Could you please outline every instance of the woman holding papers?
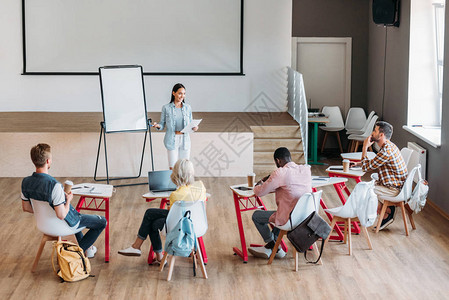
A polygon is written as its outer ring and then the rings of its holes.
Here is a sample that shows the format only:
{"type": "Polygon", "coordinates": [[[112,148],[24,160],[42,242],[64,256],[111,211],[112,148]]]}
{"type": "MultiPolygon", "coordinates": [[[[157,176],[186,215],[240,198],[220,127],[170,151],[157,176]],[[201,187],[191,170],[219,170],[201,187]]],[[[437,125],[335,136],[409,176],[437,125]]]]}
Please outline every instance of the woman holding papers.
{"type": "MultiPolygon", "coordinates": [[[[146,239],[148,235],[156,255],[155,260],[155,264],[160,264],[163,257],[162,244],[159,232],[163,229],[169,210],[156,208],[149,208],[146,211],[138,231],[137,237],[132,245],[125,249],[117,251],[120,254],[126,256],[141,256],[141,248],[143,243],[146,239]]],[[[206,201],[206,190],[202,182],[194,180],[194,168],[192,163],[188,159],[183,159],[176,162],[171,177],[172,182],[177,185],[177,189],[171,193],[169,198],[170,202],[170,206],[177,201],[195,201],[197,200],[206,201]]]]}
{"type": "MultiPolygon", "coordinates": [[[[177,160],[184,158],[189,159],[190,155],[190,137],[188,132],[181,132],[185,127],[192,122],[192,111],[190,105],[185,103],[185,97],[186,91],[184,85],[178,83],[174,85],[172,90],[171,101],[162,107],[161,117],[159,123],[154,122],[153,126],[159,130],[166,128],[166,133],[164,139],[164,144],[167,150],[170,170],[172,169],[177,160]]],[[[191,128],[194,131],[198,131],[198,126],[191,128]]]]}

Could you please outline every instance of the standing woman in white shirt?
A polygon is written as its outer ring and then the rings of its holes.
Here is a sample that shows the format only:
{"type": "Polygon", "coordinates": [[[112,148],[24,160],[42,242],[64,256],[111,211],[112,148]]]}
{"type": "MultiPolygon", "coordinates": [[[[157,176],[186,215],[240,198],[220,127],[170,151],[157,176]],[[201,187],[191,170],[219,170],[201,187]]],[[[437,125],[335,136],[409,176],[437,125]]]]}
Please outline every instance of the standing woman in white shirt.
{"type": "MultiPolygon", "coordinates": [[[[190,105],[185,103],[186,88],[180,83],[178,83],[173,86],[170,102],[162,107],[161,117],[159,123],[154,122],[153,126],[159,130],[166,128],[166,133],[164,139],[164,143],[168,154],[169,168],[172,169],[178,159],[190,159],[190,149],[191,145],[189,133],[182,133],[181,130],[187,126],[192,120],[192,111],[190,105]]],[[[197,131],[199,127],[194,127],[193,130],[197,131]]]]}

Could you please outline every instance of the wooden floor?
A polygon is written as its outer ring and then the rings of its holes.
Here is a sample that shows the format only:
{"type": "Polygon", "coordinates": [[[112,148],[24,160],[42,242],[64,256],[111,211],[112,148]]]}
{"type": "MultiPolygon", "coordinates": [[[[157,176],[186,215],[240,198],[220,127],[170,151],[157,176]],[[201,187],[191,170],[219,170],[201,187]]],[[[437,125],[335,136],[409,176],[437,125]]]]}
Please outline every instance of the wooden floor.
{"type": "MultiPolygon", "coordinates": [[[[140,196],[146,192],[147,186],[127,187],[118,188],[111,201],[111,259],[109,264],[104,263],[104,235],[95,243],[99,250],[96,257],[91,260],[93,277],[77,283],[60,283],[50,267],[50,244],[45,248],[36,273],[32,274],[30,270],[41,236],[35,227],[33,215],[21,212],[20,193],[21,180],[17,178],[0,178],[0,203],[3,207],[0,211],[0,299],[59,299],[66,297],[77,299],[310,299],[447,299],[449,294],[449,222],[429,206],[414,218],[418,228],[406,238],[400,214],[391,226],[377,234],[369,230],[374,250],[368,250],[364,236],[353,236],[353,256],[347,256],[347,246],[337,242],[327,244],[323,257],[324,265],[309,265],[300,259],[299,273],[293,271],[294,261],[289,251],[285,259],[276,259],[271,266],[266,265],[267,260],[250,257],[247,264],[232,253],[232,246],[240,246],[233,202],[229,185],[245,181],[241,178],[202,178],[211,196],[207,208],[209,227],[204,239],[209,261],[207,268],[209,279],[205,280],[201,276],[193,277],[191,265],[188,259],[178,259],[171,282],[166,281],[166,270],[160,274],[157,267],[145,264],[150,243],[145,242],[143,257],[124,257],[117,254],[118,250],[129,246],[134,239],[146,208],[159,206],[159,202],[147,203],[140,196]]],[[[251,221],[251,211],[244,214],[247,242],[262,243],[261,239],[251,221]]],[[[333,188],[324,188],[324,199],[331,208],[340,204],[333,188]]],[[[269,209],[274,206],[273,196],[262,198],[269,209]]],[[[324,175],[324,167],[313,166],[313,175],[324,175]]],[[[92,180],[85,178],[73,178],[75,184],[92,180]]],[[[354,181],[348,184],[353,189],[354,181]]]]}
{"type": "MultiPolygon", "coordinates": [[[[103,121],[103,112],[0,112],[0,132],[99,132],[100,128],[100,122],[103,121]]],[[[194,112],[192,116],[196,119],[203,119],[200,128],[200,132],[251,132],[249,126],[258,125],[298,125],[287,112],[280,113],[272,112],[263,113],[247,112],[194,112]]],[[[149,112],[148,117],[155,121],[160,121],[160,112],[149,112]]]]}

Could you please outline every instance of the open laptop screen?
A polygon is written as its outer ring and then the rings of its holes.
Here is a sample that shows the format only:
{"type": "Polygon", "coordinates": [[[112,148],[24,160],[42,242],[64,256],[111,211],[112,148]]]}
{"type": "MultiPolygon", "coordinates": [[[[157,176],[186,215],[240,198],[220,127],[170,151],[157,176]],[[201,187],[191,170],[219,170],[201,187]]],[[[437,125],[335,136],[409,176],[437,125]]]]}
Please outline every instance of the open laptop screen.
{"type": "Polygon", "coordinates": [[[148,174],[149,186],[149,190],[152,192],[157,192],[172,191],[176,190],[177,186],[172,182],[170,176],[172,172],[171,170],[165,170],[161,171],[150,171],[148,174]]]}

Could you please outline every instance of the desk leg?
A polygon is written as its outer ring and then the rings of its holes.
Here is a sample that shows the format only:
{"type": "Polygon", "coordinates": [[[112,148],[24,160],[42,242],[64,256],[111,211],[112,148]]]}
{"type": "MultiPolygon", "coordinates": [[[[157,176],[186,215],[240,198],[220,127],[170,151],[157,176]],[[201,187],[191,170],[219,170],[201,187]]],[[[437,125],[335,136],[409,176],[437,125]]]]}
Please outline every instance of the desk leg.
{"type": "MultiPolygon", "coordinates": [[[[332,236],[328,239],[334,240],[338,240],[342,241],[344,236],[341,230],[338,226],[335,226],[334,228],[337,234],[337,236],[332,236]]],[[[320,205],[323,209],[327,209],[328,208],[324,202],[322,198],[320,200],[320,205]]],[[[330,221],[332,222],[333,216],[329,213],[325,211],[325,213],[330,221]]],[[[317,190],[316,188],[312,188],[312,192],[317,192],[317,190]]]]}
{"type": "Polygon", "coordinates": [[[105,217],[107,221],[107,225],[105,229],[105,262],[108,263],[109,261],[110,252],[109,233],[110,224],[109,213],[109,198],[105,198],[105,217]]]}
{"type": "Polygon", "coordinates": [[[318,161],[318,155],[317,151],[318,145],[318,127],[319,123],[313,123],[312,129],[312,133],[310,136],[310,145],[311,157],[310,161],[308,161],[309,164],[322,165],[324,164],[319,162],[318,161]]]}
{"type": "Polygon", "coordinates": [[[208,261],[208,260],[204,244],[202,237],[199,237],[198,240],[199,247],[202,255],[203,257],[203,261],[206,265],[208,261]]]}
{"type": "Polygon", "coordinates": [[[238,249],[237,247],[233,247],[233,249],[234,253],[242,258],[244,263],[247,263],[248,259],[248,257],[245,238],[244,232],[241,215],[239,197],[234,193],[233,192],[234,202],[235,208],[238,225],[239,233],[241,242],[241,246],[242,250],[238,249]]]}
{"type": "Polygon", "coordinates": [[[86,196],[85,198],[85,196],[81,196],[75,209],[76,209],[79,213],[83,204],[84,204],[86,196]]]}

